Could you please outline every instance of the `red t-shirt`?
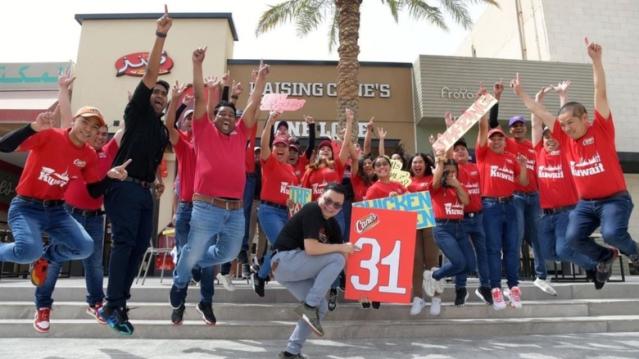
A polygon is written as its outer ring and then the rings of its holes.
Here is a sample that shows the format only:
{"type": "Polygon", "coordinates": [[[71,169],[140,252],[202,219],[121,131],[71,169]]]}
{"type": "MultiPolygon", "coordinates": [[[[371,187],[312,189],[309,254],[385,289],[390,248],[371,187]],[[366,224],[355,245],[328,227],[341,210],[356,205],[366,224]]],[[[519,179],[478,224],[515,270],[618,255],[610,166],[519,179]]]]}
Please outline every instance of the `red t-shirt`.
{"type": "Polygon", "coordinates": [[[535,147],[537,162],[537,173],[540,195],[541,208],[556,208],[574,205],[578,201],[578,197],[570,171],[564,155],[558,150],[548,153],[543,146],[543,141],[540,141],[535,147]]]}
{"type": "Polygon", "coordinates": [[[302,179],[302,187],[309,188],[312,190],[312,200],[315,201],[322,193],[325,186],[331,183],[341,183],[344,171],[344,167],[338,157],[334,161],[334,168],[324,167],[315,170],[307,169],[302,179]]]}
{"type": "Polygon", "coordinates": [[[480,188],[482,196],[493,197],[507,197],[512,195],[515,190],[515,183],[518,179],[520,171],[520,166],[516,161],[515,156],[511,153],[506,152],[502,154],[498,154],[488,148],[488,145],[482,146],[478,145],[476,149],[477,162],[480,175],[481,183],[480,188]]]}
{"type": "Polygon", "coordinates": [[[514,138],[506,138],[506,151],[514,154],[516,159],[518,154],[524,155],[527,159],[527,173],[529,182],[527,186],[522,186],[515,180],[515,191],[528,192],[536,192],[538,188],[535,165],[536,156],[531,141],[525,140],[521,142],[517,142],[514,138]]]}
{"type": "Polygon", "coordinates": [[[377,181],[371,185],[366,192],[365,199],[368,200],[383,198],[396,195],[400,195],[404,194],[408,192],[406,188],[399,183],[391,181],[387,183],[377,181]]]}
{"type": "Polygon", "coordinates": [[[208,119],[206,112],[202,117],[193,120],[193,135],[196,158],[194,185],[194,192],[211,197],[223,197],[242,200],[246,177],[245,167],[247,134],[251,129],[246,128],[243,118],[238,121],[233,131],[228,135],[221,133],[208,119]]]}
{"type": "Polygon", "coordinates": [[[435,218],[440,220],[453,219],[462,219],[464,216],[464,207],[459,200],[454,188],[440,186],[438,189],[434,189],[430,191],[434,214],[435,218]]]}
{"type": "Polygon", "coordinates": [[[418,192],[429,191],[432,187],[432,183],[433,177],[431,176],[424,176],[420,177],[411,177],[411,183],[407,186],[407,190],[410,192],[418,192]]]}
{"type": "Polygon", "coordinates": [[[579,198],[591,199],[602,198],[626,190],[626,184],[617,154],[615,143],[615,130],[612,115],[606,120],[596,110],[594,120],[584,136],[577,140],[571,138],[562,131],[559,121],[555,121],[553,135],[560,142],[562,150],[568,161],[579,198]]]}
{"type": "Polygon", "coordinates": [[[246,173],[255,173],[255,157],[254,150],[257,130],[257,126],[254,126],[252,131],[250,137],[247,147],[245,158],[246,173]]]}
{"type": "Polygon", "coordinates": [[[30,151],[29,153],[16,190],[17,194],[24,196],[32,197],[42,200],[62,200],[67,186],[70,180],[82,177],[88,183],[96,182],[102,179],[95,150],[88,143],[77,147],[69,137],[69,129],[59,129],[55,128],[41,131],[29,137],[18,147],[18,151],[30,151]]]}
{"type": "Polygon", "coordinates": [[[354,201],[357,202],[363,201],[367,191],[370,186],[365,184],[365,183],[358,174],[354,176],[351,176],[351,185],[353,190],[354,196],[354,201]]]}
{"type": "MultiPolygon", "coordinates": [[[[64,194],[64,198],[65,202],[74,207],[86,210],[98,210],[102,207],[103,201],[103,196],[96,198],[91,197],[86,187],[87,182],[82,178],[78,178],[70,181],[67,189],[64,194]]],[[[102,176],[99,178],[104,178],[111,167],[119,147],[115,139],[111,139],[101,150],[97,151],[99,174],[102,176]]]]}
{"type": "Polygon", "coordinates": [[[464,207],[464,212],[468,213],[480,211],[482,209],[480,184],[481,182],[479,170],[476,164],[468,162],[467,164],[458,164],[458,180],[464,187],[469,196],[469,204],[464,207]]]}
{"type": "Polygon", "coordinates": [[[295,173],[298,178],[301,179],[304,174],[306,170],[306,166],[309,164],[309,160],[304,153],[303,155],[299,156],[298,159],[297,163],[293,166],[294,168],[295,173]]]}
{"type": "Polygon", "coordinates": [[[179,189],[178,192],[180,201],[191,201],[194,193],[194,179],[196,168],[196,158],[194,146],[192,140],[192,134],[187,134],[180,131],[177,143],[173,146],[176,156],[178,164],[179,189]]]}
{"type": "Polygon", "coordinates": [[[262,181],[260,199],[282,205],[286,205],[287,200],[289,196],[289,187],[298,185],[299,180],[295,174],[291,164],[279,162],[272,152],[266,161],[261,161],[262,181]]]}

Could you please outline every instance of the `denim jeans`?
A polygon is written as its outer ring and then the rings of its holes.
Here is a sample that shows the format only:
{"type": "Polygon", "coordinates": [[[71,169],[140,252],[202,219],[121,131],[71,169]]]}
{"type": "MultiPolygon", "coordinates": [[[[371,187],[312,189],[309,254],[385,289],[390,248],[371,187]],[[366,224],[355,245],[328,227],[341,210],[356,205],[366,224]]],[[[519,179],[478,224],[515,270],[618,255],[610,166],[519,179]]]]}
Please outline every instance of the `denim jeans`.
{"type": "MultiPolygon", "coordinates": [[[[82,261],[84,272],[87,291],[86,300],[89,306],[93,306],[98,303],[101,304],[104,298],[103,283],[104,276],[103,265],[104,225],[105,215],[100,215],[86,216],[76,213],[71,213],[72,217],[81,224],[93,240],[93,253],[82,261]]],[[[46,280],[42,287],[36,287],[35,300],[36,308],[51,308],[53,301],[52,296],[62,265],[61,263],[51,262],[48,268],[46,280]]]]}
{"type": "Polygon", "coordinates": [[[154,204],[151,190],[136,183],[124,181],[113,181],[105,194],[105,209],[111,222],[112,234],[112,246],[109,264],[109,276],[107,290],[107,306],[113,308],[124,307],[130,295],[130,289],[137,273],[145,252],[149,245],[152,238],[154,204]]]}
{"type": "MultiPolygon", "coordinates": [[[[490,274],[489,270],[486,243],[486,235],[484,230],[483,217],[483,213],[475,213],[472,217],[465,215],[463,222],[463,229],[470,238],[473,245],[476,257],[477,271],[481,287],[490,287],[490,274]]],[[[461,288],[466,287],[467,278],[467,274],[460,274],[455,276],[455,284],[456,288],[461,288]]]]}
{"type": "Polygon", "coordinates": [[[594,269],[597,263],[583,254],[577,253],[568,243],[566,237],[566,231],[568,226],[570,211],[566,210],[561,212],[542,215],[539,221],[539,230],[538,234],[541,247],[545,249],[544,257],[548,260],[554,260],[572,262],[581,267],[587,270],[594,269]]]}
{"type": "MultiPolygon", "coordinates": [[[[246,180],[243,195],[243,211],[245,220],[243,241],[242,242],[242,247],[238,259],[242,263],[248,263],[249,236],[250,230],[250,222],[254,197],[257,184],[257,176],[253,173],[246,175],[246,180]]],[[[221,265],[221,269],[220,271],[224,276],[230,272],[232,262],[228,262],[221,265]]]]}
{"type": "Polygon", "coordinates": [[[611,251],[596,243],[589,237],[596,228],[601,224],[601,232],[604,242],[618,249],[627,256],[638,254],[637,243],[633,241],[628,232],[629,218],[634,205],[631,198],[627,193],[602,200],[580,200],[575,208],[570,214],[566,238],[570,246],[580,254],[585,255],[595,262],[599,262],[609,259],[611,251]]]}
{"type": "Polygon", "coordinates": [[[440,280],[444,278],[461,274],[467,274],[475,270],[476,266],[476,260],[474,251],[461,221],[457,222],[442,220],[437,220],[436,225],[433,229],[433,233],[436,243],[447,259],[440,269],[436,270],[433,274],[433,278],[440,280]]]}
{"type": "Polygon", "coordinates": [[[263,264],[260,268],[258,275],[260,278],[265,279],[268,277],[271,270],[271,260],[272,252],[271,248],[274,244],[279,234],[284,226],[288,221],[288,211],[285,209],[275,207],[266,203],[261,203],[258,209],[257,214],[258,220],[259,220],[263,230],[270,245],[266,255],[265,254],[263,264]]]}
{"type": "Polygon", "coordinates": [[[8,214],[8,223],[12,231],[14,243],[0,243],[0,262],[12,262],[22,264],[28,264],[42,257],[53,263],[62,263],[69,260],[77,260],[84,259],[91,255],[94,245],[93,241],[86,231],[65,209],[62,205],[47,207],[15,196],[11,202],[8,214]],[[43,247],[42,235],[44,231],[49,234],[49,242],[47,246],[43,247]]]}
{"type": "MultiPolygon", "coordinates": [[[[318,308],[320,317],[323,318],[328,311],[328,303],[326,299],[326,293],[339,274],[344,269],[345,257],[340,253],[332,253],[313,256],[309,255],[303,250],[280,251],[272,257],[272,263],[279,262],[274,273],[275,279],[282,285],[287,288],[298,301],[303,301],[307,304],[318,308]]],[[[294,354],[300,354],[303,345],[310,333],[310,329],[304,320],[300,319],[288,340],[287,351],[294,354]]]]}
{"type": "Polygon", "coordinates": [[[241,209],[233,210],[227,210],[202,201],[194,201],[189,232],[187,242],[182,248],[174,273],[174,286],[180,289],[186,288],[192,276],[191,271],[197,264],[202,268],[210,267],[230,261],[236,257],[241,248],[244,225],[244,216],[241,209]]]}
{"type": "MultiPolygon", "coordinates": [[[[176,211],[175,236],[178,259],[179,259],[182,249],[187,242],[190,229],[190,225],[192,209],[192,203],[180,202],[176,211]]],[[[214,267],[201,268],[197,266],[193,270],[199,271],[201,278],[200,283],[201,303],[211,304],[214,293],[214,274],[213,276],[214,267]]]]}
{"type": "Polygon", "coordinates": [[[538,221],[541,215],[541,210],[539,196],[538,192],[524,194],[518,193],[513,196],[516,210],[519,238],[532,246],[534,257],[534,264],[536,277],[542,279],[546,279],[547,272],[544,255],[547,249],[542,248],[538,239],[537,230],[538,221]]]}
{"type": "Polygon", "coordinates": [[[513,219],[513,213],[515,213],[515,207],[512,200],[501,202],[488,198],[482,198],[484,228],[486,235],[486,243],[490,277],[491,288],[501,288],[502,266],[502,251],[503,253],[503,262],[506,273],[508,287],[511,288],[518,285],[520,262],[520,251],[521,243],[518,234],[517,223],[513,219]]]}

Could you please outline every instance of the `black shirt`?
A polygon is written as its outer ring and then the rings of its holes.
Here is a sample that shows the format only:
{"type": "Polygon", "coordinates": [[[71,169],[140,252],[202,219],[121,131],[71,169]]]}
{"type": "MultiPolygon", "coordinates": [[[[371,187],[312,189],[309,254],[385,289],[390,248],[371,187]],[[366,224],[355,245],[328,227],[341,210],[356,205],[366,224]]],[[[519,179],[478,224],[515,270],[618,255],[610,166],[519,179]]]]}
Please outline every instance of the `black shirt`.
{"type": "Polygon", "coordinates": [[[125,109],[124,117],[125,125],[125,131],[117,154],[112,165],[120,165],[130,158],[132,161],[126,169],[129,176],[143,181],[154,182],[157,168],[161,161],[165,148],[169,141],[168,131],[161,119],[161,115],[157,115],[151,105],[150,100],[153,89],[147,88],[143,81],[140,81],[134,92],[132,97],[125,109]]]}
{"type": "Polygon", "coordinates": [[[300,249],[304,250],[304,239],[316,239],[322,243],[327,243],[338,244],[343,242],[339,225],[335,218],[325,219],[317,202],[311,202],[307,204],[287,222],[278,236],[274,245],[274,249],[281,251],[300,249]]]}

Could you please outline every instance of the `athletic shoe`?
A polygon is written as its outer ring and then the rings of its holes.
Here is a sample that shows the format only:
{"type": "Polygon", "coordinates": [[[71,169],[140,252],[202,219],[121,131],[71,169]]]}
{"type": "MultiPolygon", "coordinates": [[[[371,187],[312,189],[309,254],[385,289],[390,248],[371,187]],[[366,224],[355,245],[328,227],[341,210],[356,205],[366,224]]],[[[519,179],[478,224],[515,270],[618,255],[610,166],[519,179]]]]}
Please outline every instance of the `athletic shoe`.
{"type": "Polygon", "coordinates": [[[39,259],[32,263],[30,267],[30,277],[32,284],[37,287],[41,287],[45,282],[47,277],[48,267],[49,264],[47,260],[43,258],[39,258],[39,259]]]}
{"type": "Polygon", "coordinates": [[[265,279],[260,278],[258,274],[259,273],[253,273],[253,288],[256,294],[260,297],[264,297],[265,295],[265,279]]]}
{"type": "Polygon", "coordinates": [[[493,288],[491,291],[492,298],[493,302],[493,308],[496,310],[501,310],[505,308],[506,308],[506,304],[504,300],[503,294],[500,288],[493,288]]]}
{"type": "Polygon", "coordinates": [[[242,279],[250,279],[251,272],[250,267],[248,263],[242,263],[241,267],[242,279]]]}
{"type": "Polygon", "coordinates": [[[372,304],[372,308],[375,309],[379,309],[381,305],[381,303],[376,301],[373,301],[372,304]]]}
{"type": "Polygon", "coordinates": [[[229,274],[224,275],[221,273],[217,273],[216,277],[217,279],[223,286],[227,291],[235,291],[235,287],[232,282],[231,275],[229,274]]]}
{"type": "Polygon", "coordinates": [[[196,267],[191,270],[192,278],[191,278],[193,282],[198,283],[201,281],[201,269],[200,267],[196,267]]]}
{"type": "Polygon", "coordinates": [[[509,304],[510,302],[511,307],[518,309],[522,307],[521,298],[521,291],[519,287],[515,286],[510,289],[509,304]]]}
{"type": "Polygon", "coordinates": [[[127,311],[125,308],[111,308],[104,306],[98,310],[99,316],[105,321],[108,326],[116,331],[122,335],[128,336],[132,335],[134,331],[134,327],[129,321],[127,311]]]}
{"type": "Polygon", "coordinates": [[[491,291],[492,290],[488,287],[478,287],[475,291],[476,296],[483,302],[492,306],[493,302],[491,291]]]}
{"type": "Polygon", "coordinates": [[[468,298],[469,294],[464,286],[460,288],[456,288],[456,295],[455,300],[454,302],[455,306],[463,306],[468,298]]]}
{"type": "Polygon", "coordinates": [[[92,306],[88,306],[85,312],[97,320],[99,324],[106,324],[106,322],[98,315],[98,311],[101,307],[102,309],[103,304],[102,302],[98,302],[92,306]]]}
{"type": "Polygon", "coordinates": [[[435,295],[436,281],[432,276],[432,271],[426,269],[423,273],[423,284],[422,282],[424,292],[427,296],[432,297],[435,295]]]}
{"type": "Polygon", "coordinates": [[[183,317],[185,309],[185,305],[183,304],[177,308],[173,308],[171,316],[171,320],[174,325],[181,325],[183,320],[183,317]]]}
{"type": "Polygon", "coordinates": [[[596,269],[592,269],[590,270],[586,270],[586,275],[588,280],[592,280],[594,284],[596,290],[600,290],[604,287],[605,283],[606,282],[600,282],[597,280],[596,273],[596,269]]]}
{"type": "Polygon", "coordinates": [[[360,302],[361,305],[363,309],[370,309],[371,305],[372,304],[368,301],[367,301],[360,302]]]}
{"type": "Polygon", "coordinates": [[[441,312],[441,298],[439,297],[432,297],[431,300],[430,315],[433,316],[439,316],[441,312]]]}
{"type": "Polygon", "coordinates": [[[184,305],[187,293],[187,288],[182,289],[177,287],[173,284],[170,291],[170,304],[173,309],[176,309],[184,305]]]}
{"type": "Polygon", "coordinates": [[[35,311],[34,321],[33,325],[36,331],[40,333],[48,333],[50,328],[50,308],[40,308],[35,311]]]}
{"type": "Polygon", "coordinates": [[[331,288],[329,292],[328,305],[328,307],[329,311],[333,311],[336,309],[337,293],[337,288],[331,288]]]}
{"type": "Polygon", "coordinates": [[[596,277],[595,277],[598,282],[607,282],[610,277],[612,273],[612,266],[619,255],[618,250],[614,249],[610,249],[611,255],[608,260],[603,261],[598,263],[596,269],[596,277]]]}
{"type": "Polygon", "coordinates": [[[201,302],[197,304],[196,309],[202,316],[202,318],[207,325],[212,326],[216,324],[216,318],[213,311],[212,304],[210,303],[203,303],[201,302]]]}
{"type": "Polygon", "coordinates": [[[293,354],[286,351],[285,351],[278,353],[278,358],[281,359],[305,359],[308,358],[300,353],[298,354],[293,354]]]}
{"type": "Polygon", "coordinates": [[[426,305],[426,303],[422,298],[418,297],[414,297],[412,301],[412,303],[410,311],[410,315],[416,315],[420,314],[423,309],[426,305]]]}
{"type": "Polygon", "coordinates": [[[533,284],[538,288],[544,292],[551,295],[556,296],[557,296],[557,293],[555,289],[550,285],[549,281],[545,280],[546,279],[537,278],[534,282],[533,284]]]}
{"type": "MultiPolygon", "coordinates": [[[[444,290],[444,278],[443,278],[439,280],[435,280],[435,284],[434,288],[436,293],[443,294],[444,290]]],[[[440,268],[436,267],[433,267],[432,269],[431,267],[431,272],[433,273],[440,268]]]]}
{"type": "Polygon", "coordinates": [[[300,317],[305,322],[309,325],[310,329],[314,331],[318,336],[323,336],[324,334],[323,328],[321,327],[318,308],[310,307],[306,303],[302,303],[294,310],[300,317]]]}

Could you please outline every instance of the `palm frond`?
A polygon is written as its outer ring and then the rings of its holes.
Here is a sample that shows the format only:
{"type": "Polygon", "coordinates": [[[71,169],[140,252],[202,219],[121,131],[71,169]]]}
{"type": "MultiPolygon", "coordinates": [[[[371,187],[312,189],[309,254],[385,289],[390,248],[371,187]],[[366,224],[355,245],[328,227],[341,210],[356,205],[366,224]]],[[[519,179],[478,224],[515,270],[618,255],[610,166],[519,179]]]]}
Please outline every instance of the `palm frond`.
{"type": "Polygon", "coordinates": [[[472,20],[469,14],[467,6],[467,2],[460,0],[441,0],[443,6],[448,13],[452,16],[453,20],[462,26],[467,30],[472,24],[472,20]]]}
{"type": "Polygon", "coordinates": [[[444,20],[443,14],[439,8],[430,5],[424,1],[420,0],[404,0],[403,3],[408,10],[411,16],[417,19],[426,19],[430,21],[430,22],[444,30],[449,30],[444,20]]]}
{"type": "Polygon", "coordinates": [[[297,32],[298,36],[302,36],[307,34],[313,30],[315,30],[324,19],[324,13],[321,8],[323,5],[324,1],[312,0],[306,0],[304,6],[300,6],[296,15],[296,22],[297,32]]]}
{"type": "Polygon", "coordinates": [[[398,15],[399,11],[401,8],[401,1],[397,0],[381,0],[382,4],[384,4],[388,5],[390,11],[396,23],[397,21],[398,23],[398,15]]]}
{"type": "Polygon", "coordinates": [[[332,20],[329,32],[329,51],[332,51],[337,44],[338,25],[339,23],[339,14],[333,6],[332,11],[332,20]]]}
{"type": "Polygon", "coordinates": [[[316,28],[321,22],[323,18],[322,14],[318,9],[334,2],[326,0],[288,0],[279,4],[271,6],[267,11],[263,13],[258,22],[256,30],[256,35],[264,33],[284,23],[295,21],[297,28],[299,34],[305,34],[316,28]]]}

